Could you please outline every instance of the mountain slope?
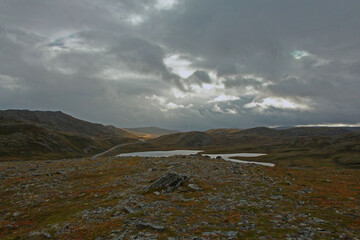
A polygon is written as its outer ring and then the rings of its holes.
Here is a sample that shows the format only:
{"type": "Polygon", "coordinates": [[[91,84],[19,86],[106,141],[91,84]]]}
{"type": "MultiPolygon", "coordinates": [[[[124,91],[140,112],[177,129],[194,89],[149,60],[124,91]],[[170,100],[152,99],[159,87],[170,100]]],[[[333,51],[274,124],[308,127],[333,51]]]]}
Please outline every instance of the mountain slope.
{"type": "Polygon", "coordinates": [[[60,111],[40,111],[18,110],[6,110],[4,111],[0,111],[0,122],[8,121],[23,122],[40,125],[42,127],[58,131],[67,132],[91,136],[111,136],[115,135],[133,137],[133,135],[127,131],[111,126],[105,126],[101,124],[89,122],[75,118],[60,111]]]}
{"type": "Polygon", "coordinates": [[[9,110],[5,111],[0,111],[0,161],[21,160],[50,159],[67,158],[89,156],[103,151],[117,144],[129,142],[136,140],[136,136],[127,131],[110,126],[105,126],[80,120],[70,116],[61,112],[49,112],[21,110],[9,110]]]}

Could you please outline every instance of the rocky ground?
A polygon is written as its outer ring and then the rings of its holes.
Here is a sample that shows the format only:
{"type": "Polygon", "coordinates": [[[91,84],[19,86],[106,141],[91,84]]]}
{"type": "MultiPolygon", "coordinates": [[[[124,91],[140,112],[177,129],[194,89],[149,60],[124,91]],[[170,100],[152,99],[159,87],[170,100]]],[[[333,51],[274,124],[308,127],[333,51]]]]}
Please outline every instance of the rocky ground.
{"type": "Polygon", "coordinates": [[[185,239],[360,239],[360,178],[358,170],[308,169],[269,168],[250,164],[240,164],[198,156],[178,156],[167,158],[129,158],[75,159],[51,161],[0,162],[0,239],[185,239]]]}

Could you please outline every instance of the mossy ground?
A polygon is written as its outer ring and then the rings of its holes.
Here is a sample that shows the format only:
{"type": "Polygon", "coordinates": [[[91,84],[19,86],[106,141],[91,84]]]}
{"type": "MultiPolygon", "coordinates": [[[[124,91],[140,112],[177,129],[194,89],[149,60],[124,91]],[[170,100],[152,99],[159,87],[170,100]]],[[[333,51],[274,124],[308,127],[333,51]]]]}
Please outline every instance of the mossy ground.
{"type": "Polygon", "coordinates": [[[0,239],[46,239],[45,232],[55,239],[108,239],[123,234],[128,238],[144,232],[159,239],[174,237],[185,239],[195,236],[211,239],[221,239],[224,233],[236,230],[238,239],[257,239],[262,236],[271,239],[280,239],[298,234],[305,228],[314,229],[314,239],[339,239],[344,233],[346,237],[353,238],[360,235],[360,175],[358,170],[344,169],[337,169],[331,166],[325,166],[314,169],[305,168],[265,167],[232,163],[196,156],[184,158],[124,158],[80,159],[53,161],[0,162],[1,181],[0,192],[0,239]],[[168,171],[175,171],[190,176],[203,191],[193,191],[185,185],[174,192],[157,195],[153,193],[143,194],[141,189],[168,171]],[[138,229],[133,225],[137,221],[154,222],[165,226],[165,231],[161,232],[149,229],[143,230],[138,229]],[[136,212],[128,214],[123,210],[123,206],[131,206],[136,212]],[[215,232],[214,235],[205,235],[209,232],[215,232]]]}

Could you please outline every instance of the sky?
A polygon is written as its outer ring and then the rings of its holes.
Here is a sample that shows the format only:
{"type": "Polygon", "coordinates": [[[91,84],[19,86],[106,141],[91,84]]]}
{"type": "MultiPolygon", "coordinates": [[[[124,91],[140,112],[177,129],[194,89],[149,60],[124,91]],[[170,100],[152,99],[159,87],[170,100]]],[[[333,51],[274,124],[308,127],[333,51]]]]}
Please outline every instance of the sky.
{"type": "Polygon", "coordinates": [[[214,128],[247,128],[260,126],[319,125],[334,126],[343,125],[358,126],[360,119],[360,0],[314,0],[291,1],[287,0],[136,0],[63,0],[59,1],[37,0],[0,0],[0,109],[58,110],[85,120],[124,127],[154,126],[182,130],[202,130],[214,128]]]}

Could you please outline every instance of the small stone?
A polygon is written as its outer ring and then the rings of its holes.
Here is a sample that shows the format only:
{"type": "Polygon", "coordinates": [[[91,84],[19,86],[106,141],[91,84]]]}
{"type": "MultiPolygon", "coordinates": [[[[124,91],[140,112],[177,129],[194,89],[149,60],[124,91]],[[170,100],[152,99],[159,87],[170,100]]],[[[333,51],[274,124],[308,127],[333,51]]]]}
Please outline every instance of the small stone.
{"type": "Polygon", "coordinates": [[[283,196],[281,195],[274,195],[270,197],[271,199],[276,200],[282,200],[283,198],[283,196]]]}
{"type": "Polygon", "coordinates": [[[291,185],[293,184],[289,181],[285,181],[285,182],[287,185],[291,185]]]}
{"type": "Polygon", "coordinates": [[[34,231],[36,232],[32,232],[27,236],[34,237],[42,237],[49,238],[49,239],[53,237],[48,233],[46,232],[38,232],[34,231]]]}
{"type": "Polygon", "coordinates": [[[303,189],[301,192],[305,194],[308,194],[312,193],[312,189],[303,189]]]}
{"type": "Polygon", "coordinates": [[[188,184],[188,186],[191,190],[198,191],[202,191],[203,189],[198,186],[199,185],[193,184],[188,184]]]}
{"type": "Polygon", "coordinates": [[[202,235],[205,236],[214,236],[218,235],[219,232],[217,231],[213,231],[215,232],[203,232],[202,235]]]}
{"type": "Polygon", "coordinates": [[[9,224],[5,226],[7,227],[6,228],[11,229],[15,229],[18,227],[11,224],[9,224]]]}
{"type": "Polygon", "coordinates": [[[235,238],[237,237],[238,233],[238,231],[227,231],[229,232],[225,232],[224,235],[228,237],[235,238]]]}
{"type": "Polygon", "coordinates": [[[126,206],[122,209],[124,209],[124,211],[131,214],[135,212],[135,210],[128,206],[126,206]]]}
{"type": "Polygon", "coordinates": [[[13,217],[17,217],[21,215],[21,213],[17,212],[16,211],[13,215],[13,217]]]}

